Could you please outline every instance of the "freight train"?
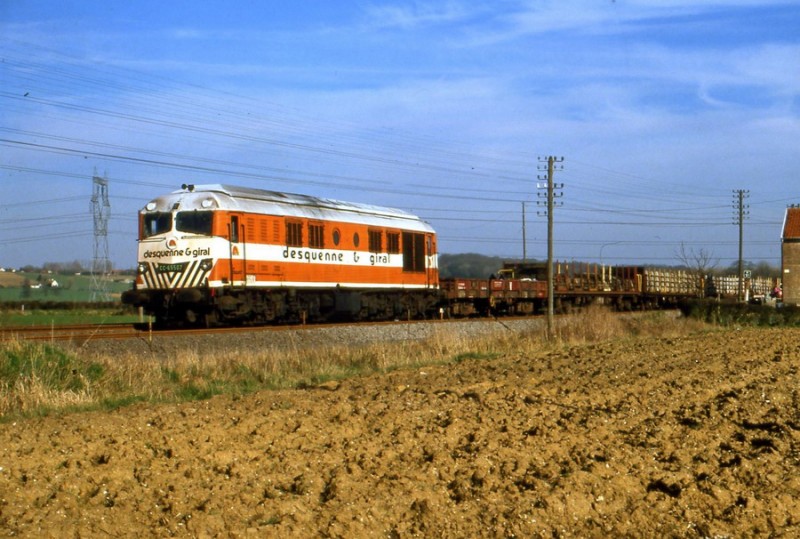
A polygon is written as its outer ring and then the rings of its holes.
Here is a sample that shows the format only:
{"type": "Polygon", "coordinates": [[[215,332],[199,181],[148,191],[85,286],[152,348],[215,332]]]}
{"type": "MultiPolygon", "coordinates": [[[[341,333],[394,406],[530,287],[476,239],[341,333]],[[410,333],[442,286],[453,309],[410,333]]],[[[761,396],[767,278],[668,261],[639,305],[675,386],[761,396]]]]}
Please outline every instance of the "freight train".
{"type": "MultiPolygon", "coordinates": [[[[215,184],[211,185],[183,185],[181,189],[148,202],[139,213],[138,267],[133,289],[123,293],[122,302],[140,308],[161,326],[196,326],[320,322],[335,320],[384,320],[512,314],[534,314],[543,310],[547,302],[546,266],[542,264],[507,264],[489,279],[439,278],[436,234],[431,226],[416,216],[400,210],[273,191],[215,184]]],[[[685,271],[637,266],[608,267],[589,264],[559,263],[554,269],[554,302],[560,312],[598,301],[621,309],[648,308],[669,305],[708,293],[705,280],[685,271]]]]}

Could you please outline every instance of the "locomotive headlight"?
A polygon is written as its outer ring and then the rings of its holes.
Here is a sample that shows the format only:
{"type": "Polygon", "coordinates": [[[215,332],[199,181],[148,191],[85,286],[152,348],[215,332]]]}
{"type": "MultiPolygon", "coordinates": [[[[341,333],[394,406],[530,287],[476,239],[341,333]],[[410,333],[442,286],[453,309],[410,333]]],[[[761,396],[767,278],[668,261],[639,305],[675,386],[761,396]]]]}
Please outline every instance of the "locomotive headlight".
{"type": "Polygon", "coordinates": [[[208,271],[211,269],[212,265],[212,261],[209,259],[205,259],[200,263],[199,268],[204,271],[208,271]]]}
{"type": "Polygon", "coordinates": [[[139,263],[137,267],[137,273],[141,275],[146,273],[147,271],[147,265],[143,263],[139,263]]]}
{"type": "Polygon", "coordinates": [[[207,209],[211,208],[215,206],[215,202],[214,199],[208,198],[210,199],[204,199],[201,203],[202,208],[207,209]]]}

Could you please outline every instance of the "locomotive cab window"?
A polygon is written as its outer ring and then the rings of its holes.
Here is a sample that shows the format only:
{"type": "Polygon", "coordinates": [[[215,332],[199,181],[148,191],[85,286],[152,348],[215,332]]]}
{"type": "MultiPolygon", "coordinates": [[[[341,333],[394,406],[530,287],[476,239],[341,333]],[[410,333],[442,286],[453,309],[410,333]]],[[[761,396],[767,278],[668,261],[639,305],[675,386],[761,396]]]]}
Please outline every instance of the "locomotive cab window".
{"type": "Polygon", "coordinates": [[[212,221],[213,213],[210,211],[183,211],[176,214],[176,230],[183,232],[205,235],[211,235],[212,229],[212,221]]]}
{"type": "Polygon", "coordinates": [[[143,237],[146,238],[171,231],[172,227],[172,217],[171,213],[165,212],[158,212],[156,213],[149,213],[144,216],[143,223],[143,237]]]}

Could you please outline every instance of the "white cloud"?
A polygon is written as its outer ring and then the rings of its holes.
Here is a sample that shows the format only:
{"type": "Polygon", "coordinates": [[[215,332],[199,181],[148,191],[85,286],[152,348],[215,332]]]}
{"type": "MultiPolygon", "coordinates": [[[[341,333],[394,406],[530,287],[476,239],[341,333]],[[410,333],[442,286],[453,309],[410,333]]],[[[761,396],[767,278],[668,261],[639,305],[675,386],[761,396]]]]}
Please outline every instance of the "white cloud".
{"type": "Polygon", "coordinates": [[[731,66],[737,76],[745,83],[768,86],[778,94],[796,96],[800,93],[800,45],[776,44],[768,44],[745,50],[738,50],[731,53],[731,66]]]}

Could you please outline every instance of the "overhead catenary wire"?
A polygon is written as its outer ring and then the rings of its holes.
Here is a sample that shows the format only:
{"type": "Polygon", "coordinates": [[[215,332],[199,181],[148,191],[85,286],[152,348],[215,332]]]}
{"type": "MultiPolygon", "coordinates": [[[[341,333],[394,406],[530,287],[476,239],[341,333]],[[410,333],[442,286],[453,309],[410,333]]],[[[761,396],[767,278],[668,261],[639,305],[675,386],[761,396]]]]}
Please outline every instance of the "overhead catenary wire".
{"type": "MultiPolygon", "coordinates": [[[[185,130],[198,130],[205,133],[211,133],[235,138],[242,136],[236,133],[189,124],[176,122],[171,120],[145,117],[138,114],[121,113],[111,110],[96,109],[92,107],[60,103],[57,105],[85,111],[89,111],[103,115],[103,114],[118,118],[128,118],[136,121],[148,123],[153,123],[164,126],[176,127],[185,130]]],[[[269,144],[294,146],[306,149],[313,149],[316,151],[331,151],[326,149],[312,148],[308,146],[288,144],[280,140],[268,139],[257,139],[245,136],[243,138],[250,140],[260,140],[269,144]]],[[[103,81],[102,77],[73,77],[71,79],[84,81],[94,84],[98,81],[103,81]]],[[[361,156],[348,152],[338,152],[341,156],[362,158],[365,156],[361,156]]],[[[527,181],[524,177],[515,178],[507,178],[513,181],[527,181]]],[[[5,96],[19,100],[19,96],[12,95],[4,93],[5,96]]],[[[397,163],[397,160],[392,160],[388,162],[397,163]]],[[[41,69],[45,66],[36,66],[41,69]]],[[[68,72],[65,76],[69,76],[68,72]]]]}
{"type": "MultiPolygon", "coordinates": [[[[0,69],[5,84],[0,94],[5,110],[47,120],[48,131],[27,129],[0,121],[6,148],[14,148],[18,155],[50,155],[119,163],[137,172],[135,177],[126,172],[115,177],[118,183],[136,188],[143,200],[165,188],[165,180],[152,181],[153,171],[171,170],[194,177],[253,182],[263,186],[283,185],[296,190],[342,190],[379,195],[409,209],[428,207],[432,201],[442,208],[460,207],[461,215],[448,217],[421,210],[443,228],[442,239],[456,243],[450,226],[505,225],[516,221],[511,216],[521,201],[530,201],[531,169],[536,156],[518,151],[477,151],[458,136],[439,137],[393,129],[366,127],[332,116],[320,118],[275,102],[267,103],[218,90],[69,56],[19,42],[0,46],[4,61],[0,69]],[[483,221],[473,215],[494,203],[507,218],[483,221]],[[209,153],[199,156],[191,148],[222,148],[230,157],[221,158],[209,153]],[[439,186],[437,178],[459,177],[458,189],[439,186]],[[127,138],[139,139],[143,134],[151,138],[145,145],[128,142],[127,138]],[[166,140],[176,144],[166,151],[166,140]],[[330,174],[331,162],[339,172],[330,174]]],[[[658,180],[570,157],[569,184],[581,186],[570,193],[570,204],[561,211],[561,225],[577,227],[615,227],[690,230],[694,227],[719,227],[726,216],[717,196],[728,190],[693,192],[690,183],[664,185],[658,180]]],[[[32,167],[28,162],[6,161],[0,167],[10,174],[34,174],[56,176],[86,182],[86,174],[77,173],[73,163],[32,167]]],[[[754,218],[750,226],[771,227],[774,221],[754,218]]],[[[16,206],[7,204],[0,208],[12,212],[16,206]]],[[[136,200],[134,196],[121,196],[115,200],[136,200]]],[[[770,203],[753,199],[752,206],[770,203]]]]}

